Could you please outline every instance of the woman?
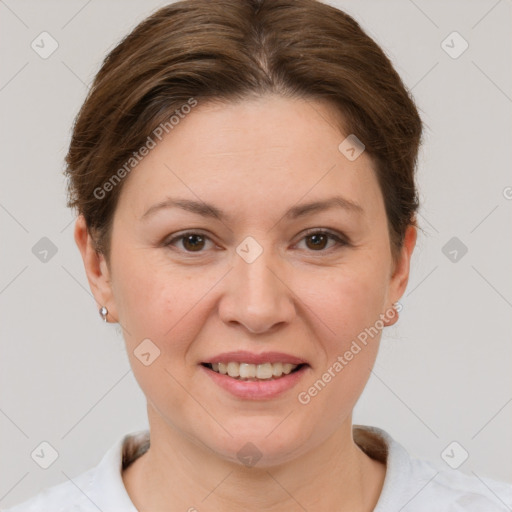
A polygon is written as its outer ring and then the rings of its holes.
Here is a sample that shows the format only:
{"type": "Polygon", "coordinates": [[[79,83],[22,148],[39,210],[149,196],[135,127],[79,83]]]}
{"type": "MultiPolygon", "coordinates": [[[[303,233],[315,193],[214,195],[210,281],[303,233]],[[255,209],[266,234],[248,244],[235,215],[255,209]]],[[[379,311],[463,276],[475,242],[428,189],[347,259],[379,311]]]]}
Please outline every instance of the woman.
{"type": "Polygon", "coordinates": [[[186,0],[165,7],[141,23],[108,55],[78,116],[67,158],[70,206],[78,210],[75,237],[102,319],[121,325],[133,372],[146,397],[150,430],[128,434],[108,452],[98,466],[9,510],[196,511],[265,510],[394,511],[500,511],[512,506],[511,486],[495,481],[490,492],[477,479],[456,471],[439,471],[426,462],[415,460],[381,428],[352,425],[352,411],[366,384],[377,355],[382,329],[397,322],[416,240],[418,199],[413,177],[423,128],[417,109],[388,58],[348,14],[313,0],[186,0]]]}

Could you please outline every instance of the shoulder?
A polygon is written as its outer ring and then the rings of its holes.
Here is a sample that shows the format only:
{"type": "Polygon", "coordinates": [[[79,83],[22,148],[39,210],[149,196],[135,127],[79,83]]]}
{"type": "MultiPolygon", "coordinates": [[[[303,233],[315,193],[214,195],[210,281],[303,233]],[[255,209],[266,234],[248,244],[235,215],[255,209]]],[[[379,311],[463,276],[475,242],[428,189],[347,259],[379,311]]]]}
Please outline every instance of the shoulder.
{"type": "Polygon", "coordinates": [[[411,471],[408,484],[411,497],[410,505],[404,508],[404,512],[411,510],[420,511],[432,510],[433,505],[436,510],[451,512],[503,512],[510,511],[512,507],[512,485],[491,479],[481,477],[474,474],[467,474],[459,470],[439,470],[429,462],[415,459],[411,459],[411,471]]]}
{"type": "Polygon", "coordinates": [[[94,478],[95,469],[93,468],[80,475],[72,480],[69,480],[43,490],[31,498],[23,502],[8,509],[2,509],[2,512],[39,512],[43,511],[62,512],[98,512],[97,506],[87,499],[87,495],[80,489],[86,490],[92,486],[94,478]]]}
{"type": "Polygon", "coordinates": [[[374,458],[384,458],[386,463],[386,474],[382,491],[374,512],[387,512],[399,510],[403,512],[468,512],[509,512],[512,508],[512,484],[481,477],[475,474],[467,474],[459,470],[437,468],[430,462],[412,457],[403,446],[396,441],[385,431],[376,427],[357,425],[354,432],[354,438],[363,451],[374,458]]]}
{"type": "Polygon", "coordinates": [[[98,465],[66,481],[43,490],[31,498],[8,509],[1,509],[1,512],[40,512],[44,511],[59,512],[111,512],[137,512],[129,497],[123,482],[122,475],[123,467],[149,448],[149,430],[143,430],[124,435],[106,452],[98,465]]]}

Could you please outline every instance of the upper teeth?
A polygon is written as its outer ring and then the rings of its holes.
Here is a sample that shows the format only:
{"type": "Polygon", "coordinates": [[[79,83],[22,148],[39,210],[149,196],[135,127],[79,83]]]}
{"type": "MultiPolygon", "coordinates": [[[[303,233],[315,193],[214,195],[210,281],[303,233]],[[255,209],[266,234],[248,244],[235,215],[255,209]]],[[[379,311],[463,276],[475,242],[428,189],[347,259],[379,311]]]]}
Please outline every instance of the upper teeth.
{"type": "Polygon", "coordinates": [[[283,374],[288,374],[299,365],[288,363],[271,363],[255,364],[232,362],[226,363],[212,363],[212,369],[217,372],[222,374],[226,374],[231,377],[267,379],[271,379],[273,377],[279,377],[283,374]]]}

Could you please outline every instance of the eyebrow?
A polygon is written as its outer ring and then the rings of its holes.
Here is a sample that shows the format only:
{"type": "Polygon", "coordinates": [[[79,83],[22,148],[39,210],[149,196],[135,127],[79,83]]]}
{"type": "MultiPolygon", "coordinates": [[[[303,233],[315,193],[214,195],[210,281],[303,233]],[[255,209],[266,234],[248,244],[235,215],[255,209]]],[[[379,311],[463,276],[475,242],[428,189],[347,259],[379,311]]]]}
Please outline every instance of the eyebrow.
{"type": "MultiPolygon", "coordinates": [[[[145,220],[157,212],[163,209],[179,208],[206,217],[214,218],[221,221],[225,220],[229,220],[229,216],[224,212],[213,205],[204,202],[185,199],[173,198],[166,198],[166,199],[152,206],[141,216],[141,220],[145,220]]],[[[343,209],[351,213],[362,214],[365,210],[357,203],[341,196],[334,196],[323,200],[311,202],[294,206],[285,212],[283,217],[292,220],[314,213],[327,210],[335,207],[343,209]]]]}

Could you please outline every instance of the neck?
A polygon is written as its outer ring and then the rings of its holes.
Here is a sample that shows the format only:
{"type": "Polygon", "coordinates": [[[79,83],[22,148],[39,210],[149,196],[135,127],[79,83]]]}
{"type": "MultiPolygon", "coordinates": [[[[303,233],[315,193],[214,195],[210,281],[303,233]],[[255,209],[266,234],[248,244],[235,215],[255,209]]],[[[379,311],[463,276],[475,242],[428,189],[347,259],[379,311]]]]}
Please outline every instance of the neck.
{"type": "Polygon", "coordinates": [[[128,494],[139,511],[159,510],[169,512],[188,510],[201,510],[231,512],[242,510],[253,511],[265,510],[271,512],[296,509],[317,510],[321,507],[328,510],[369,512],[374,509],[381,491],[385,474],[385,466],[367,456],[353,441],[351,416],[322,445],[291,461],[266,468],[248,467],[223,459],[207,448],[193,443],[178,431],[164,423],[157,414],[148,407],[148,413],[151,429],[151,447],[124,471],[123,478],[128,494]]]}

